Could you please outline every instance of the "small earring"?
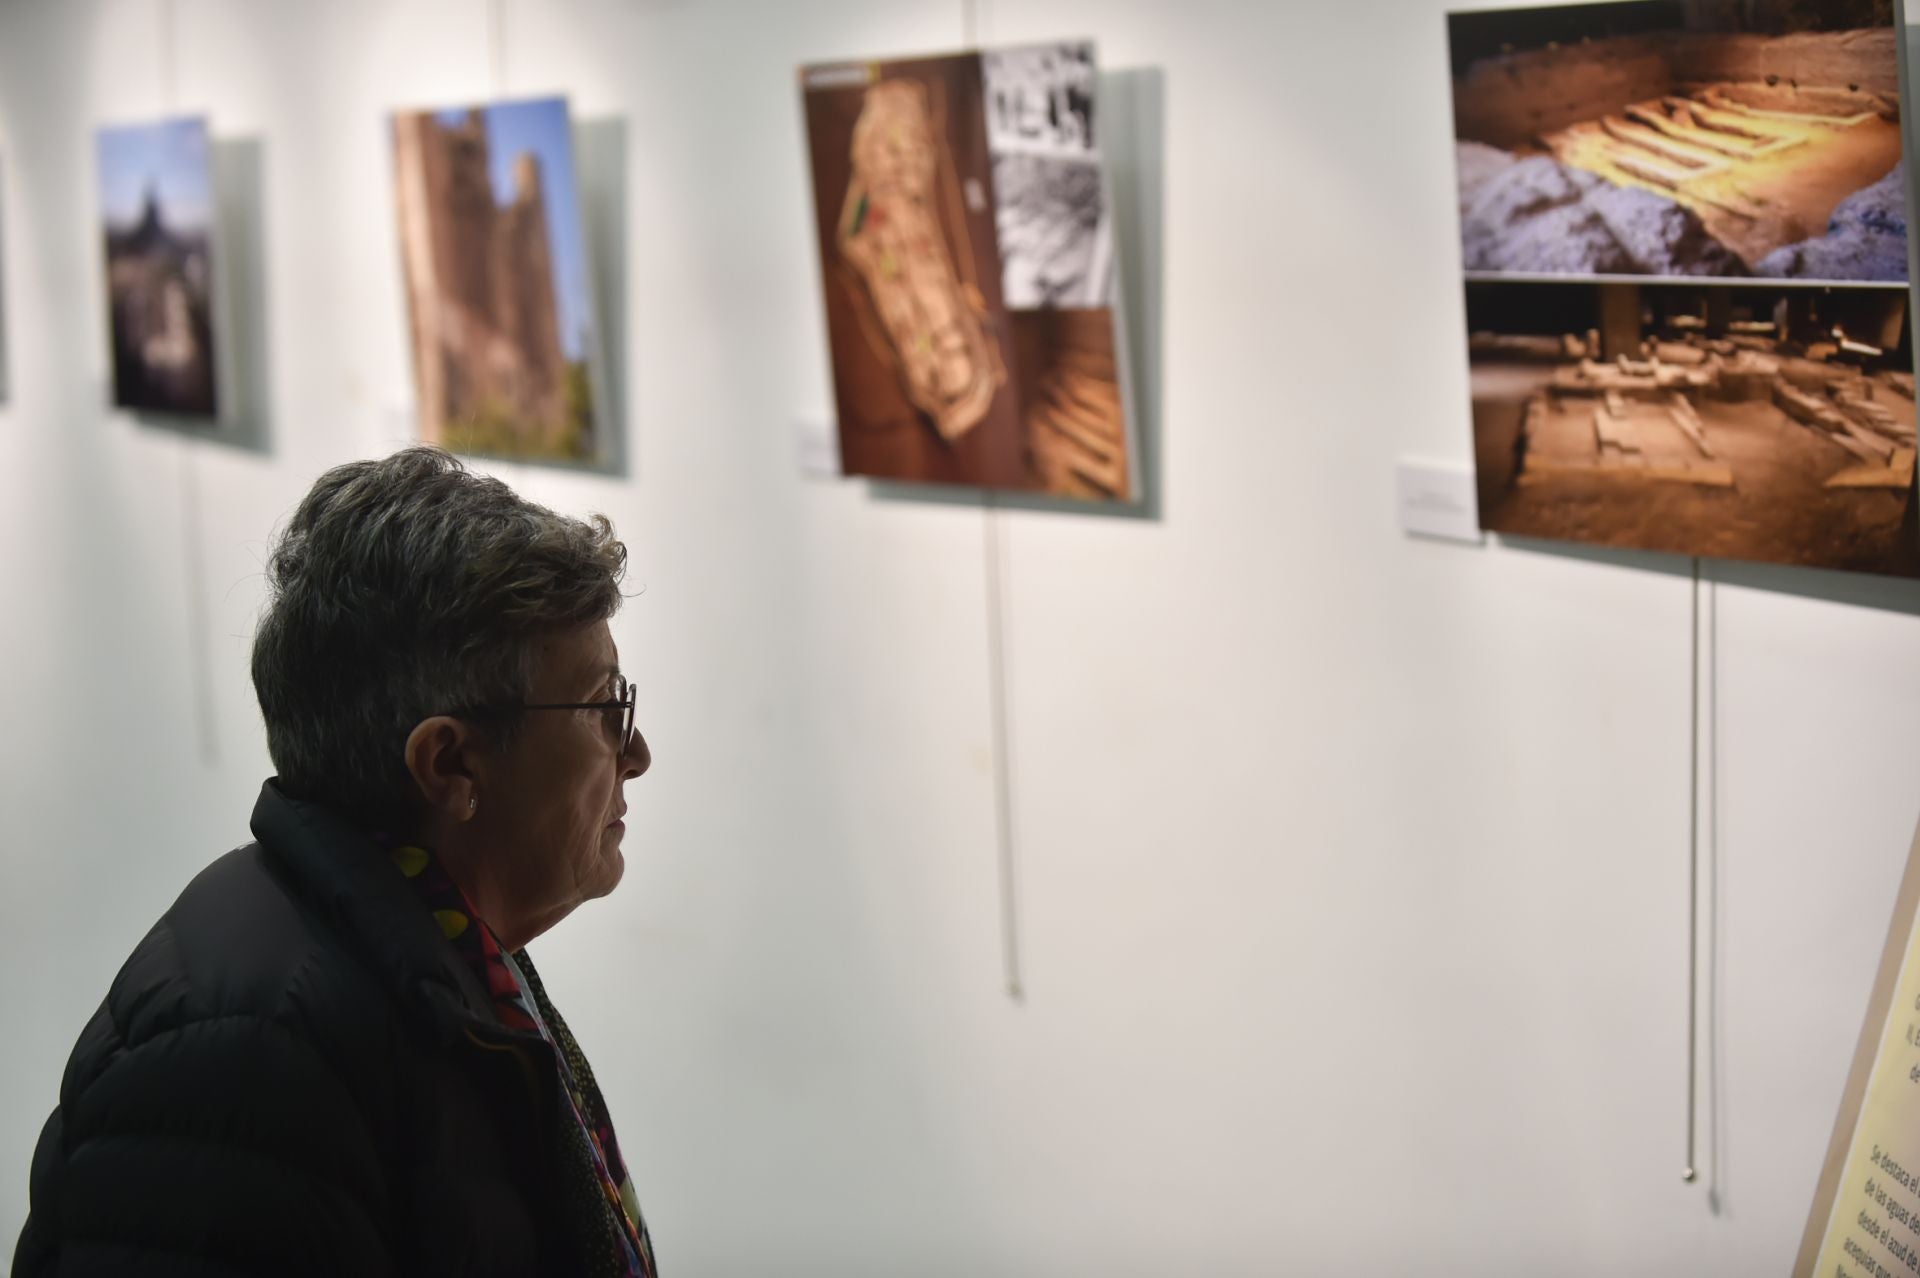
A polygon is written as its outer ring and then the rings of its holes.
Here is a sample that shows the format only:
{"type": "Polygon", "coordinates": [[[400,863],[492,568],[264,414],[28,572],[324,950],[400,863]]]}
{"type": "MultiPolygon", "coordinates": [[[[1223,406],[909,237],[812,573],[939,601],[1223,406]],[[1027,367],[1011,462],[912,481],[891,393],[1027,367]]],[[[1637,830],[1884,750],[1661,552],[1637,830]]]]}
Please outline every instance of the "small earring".
{"type": "Polygon", "coordinates": [[[472,815],[477,811],[477,805],[478,801],[476,796],[470,796],[469,805],[469,814],[472,815]]]}

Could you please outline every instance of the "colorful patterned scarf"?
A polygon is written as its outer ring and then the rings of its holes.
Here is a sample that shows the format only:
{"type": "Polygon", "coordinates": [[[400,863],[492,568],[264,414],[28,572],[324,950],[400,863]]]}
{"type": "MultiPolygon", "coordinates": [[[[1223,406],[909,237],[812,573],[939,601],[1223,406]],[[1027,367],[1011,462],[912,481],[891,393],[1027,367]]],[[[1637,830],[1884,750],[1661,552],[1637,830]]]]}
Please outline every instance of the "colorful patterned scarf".
{"type": "Polygon", "coordinates": [[[574,1125],[561,1135],[576,1160],[589,1163],[605,1208],[576,1221],[592,1251],[593,1274],[624,1278],[657,1278],[649,1235],[615,1135],[608,1107],[582,1051],[548,998],[526,951],[508,954],[431,852],[411,844],[393,849],[392,858],[436,920],[441,931],[485,987],[501,1024],[509,1030],[538,1034],[553,1052],[574,1125]]]}

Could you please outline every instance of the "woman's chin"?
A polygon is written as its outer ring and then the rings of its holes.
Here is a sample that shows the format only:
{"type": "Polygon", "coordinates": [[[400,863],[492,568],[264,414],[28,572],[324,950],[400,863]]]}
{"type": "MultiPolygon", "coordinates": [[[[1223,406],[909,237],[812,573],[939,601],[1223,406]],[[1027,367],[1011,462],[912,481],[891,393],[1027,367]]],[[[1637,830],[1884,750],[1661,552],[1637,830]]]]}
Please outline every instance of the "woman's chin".
{"type": "Polygon", "coordinates": [[[594,897],[603,897],[611,893],[618,885],[624,875],[625,861],[618,834],[610,831],[608,837],[603,840],[601,869],[597,879],[594,897]]]}

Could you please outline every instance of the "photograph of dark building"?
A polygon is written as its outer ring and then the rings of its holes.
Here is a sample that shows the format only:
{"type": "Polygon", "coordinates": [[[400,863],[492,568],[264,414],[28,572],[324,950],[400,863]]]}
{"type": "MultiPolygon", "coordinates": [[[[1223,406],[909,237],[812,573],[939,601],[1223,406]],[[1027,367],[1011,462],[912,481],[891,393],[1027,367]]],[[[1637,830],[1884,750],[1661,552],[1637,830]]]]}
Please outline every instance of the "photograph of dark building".
{"type": "Polygon", "coordinates": [[[1920,544],[1915,523],[1915,393],[1906,289],[1657,282],[1550,283],[1473,281],[1467,287],[1473,425],[1481,525],[1502,533],[1698,555],[1920,576],[1920,544]]]}
{"type": "Polygon", "coordinates": [[[396,203],[409,306],[421,438],[464,452],[521,459],[593,461],[602,457],[606,442],[596,394],[595,327],[568,109],[565,99],[555,98],[395,115],[392,124],[396,203]]]}
{"type": "Polygon", "coordinates": [[[1468,273],[1748,276],[1813,281],[1905,281],[1907,220],[1897,49],[1892,0],[1634,0],[1622,3],[1456,13],[1448,16],[1463,260],[1468,273]]]}
{"type": "Polygon", "coordinates": [[[208,133],[203,119],[183,118],[99,130],[96,143],[111,350],[113,405],[142,412],[209,418],[218,416],[214,306],[213,198],[208,133]]]}

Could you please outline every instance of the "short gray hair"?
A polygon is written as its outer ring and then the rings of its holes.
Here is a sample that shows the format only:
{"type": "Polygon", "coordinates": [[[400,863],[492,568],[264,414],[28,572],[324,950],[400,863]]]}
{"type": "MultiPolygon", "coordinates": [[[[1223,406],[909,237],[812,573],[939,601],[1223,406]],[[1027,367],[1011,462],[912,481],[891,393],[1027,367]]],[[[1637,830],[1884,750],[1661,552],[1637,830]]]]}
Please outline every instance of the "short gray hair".
{"type": "Polygon", "coordinates": [[[404,761],[404,743],[418,722],[435,715],[508,711],[479,720],[499,747],[509,743],[518,718],[508,709],[528,699],[532,646],[539,637],[607,620],[620,606],[626,551],[606,518],[569,519],[521,498],[499,480],[471,473],[457,459],[434,447],[411,447],[381,460],[354,462],[331,469],[313,485],[272,547],[266,568],[270,596],[252,650],[252,674],[280,784],[292,796],[326,803],[375,828],[407,835],[418,817],[418,792],[404,761]]]}

